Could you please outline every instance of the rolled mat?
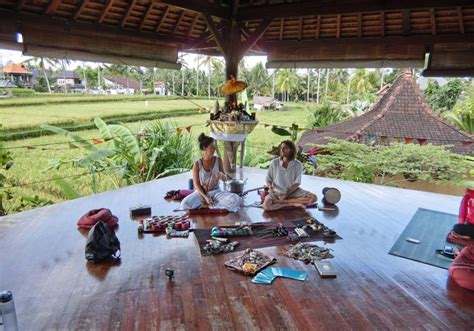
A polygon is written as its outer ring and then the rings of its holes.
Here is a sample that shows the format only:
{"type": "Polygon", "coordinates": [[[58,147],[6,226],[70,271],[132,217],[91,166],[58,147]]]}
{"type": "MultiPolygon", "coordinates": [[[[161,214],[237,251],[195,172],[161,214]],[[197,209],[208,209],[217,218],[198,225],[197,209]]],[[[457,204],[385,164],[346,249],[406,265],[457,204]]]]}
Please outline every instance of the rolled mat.
{"type": "Polygon", "coordinates": [[[218,209],[203,208],[199,209],[191,209],[187,211],[188,216],[201,215],[211,214],[218,215],[225,215],[229,213],[229,211],[225,209],[218,209]]]}

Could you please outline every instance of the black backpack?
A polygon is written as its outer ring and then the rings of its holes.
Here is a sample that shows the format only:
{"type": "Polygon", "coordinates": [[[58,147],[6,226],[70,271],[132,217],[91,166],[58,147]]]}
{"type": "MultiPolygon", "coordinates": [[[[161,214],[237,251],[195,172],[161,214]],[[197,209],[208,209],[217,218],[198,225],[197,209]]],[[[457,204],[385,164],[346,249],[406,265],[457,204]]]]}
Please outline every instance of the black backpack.
{"type": "Polygon", "coordinates": [[[113,232],[104,222],[100,221],[94,225],[89,232],[85,249],[85,256],[86,260],[95,262],[99,262],[111,256],[115,258],[120,258],[120,242],[114,232],[113,232]]]}

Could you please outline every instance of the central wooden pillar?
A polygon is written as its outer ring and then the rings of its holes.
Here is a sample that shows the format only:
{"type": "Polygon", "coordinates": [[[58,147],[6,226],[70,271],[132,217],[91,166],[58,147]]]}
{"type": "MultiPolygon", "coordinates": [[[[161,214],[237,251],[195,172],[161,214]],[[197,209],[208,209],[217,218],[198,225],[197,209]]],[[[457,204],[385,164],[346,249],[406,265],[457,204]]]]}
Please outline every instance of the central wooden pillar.
{"type": "MultiPolygon", "coordinates": [[[[225,65],[225,76],[227,81],[233,77],[236,79],[238,78],[238,66],[243,57],[243,52],[241,48],[241,40],[240,29],[236,21],[232,19],[229,29],[226,40],[225,65]]],[[[236,166],[237,153],[240,142],[224,141],[224,158],[223,162],[225,171],[232,174],[236,172],[237,164],[236,166]]],[[[226,101],[232,103],[237,103],[237,94],[230,95],[226,95],[226,101]]]]}

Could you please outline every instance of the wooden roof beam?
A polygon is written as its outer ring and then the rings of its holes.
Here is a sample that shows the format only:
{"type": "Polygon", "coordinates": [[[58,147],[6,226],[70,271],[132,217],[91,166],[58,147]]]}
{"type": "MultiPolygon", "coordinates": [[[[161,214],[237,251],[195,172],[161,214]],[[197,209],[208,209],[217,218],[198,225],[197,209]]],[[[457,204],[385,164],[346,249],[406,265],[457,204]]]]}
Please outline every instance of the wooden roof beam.
{"type": "Polygon", "coordinates": [[[80,15],[86,6],[88,2],[88,0],[86,0],[82,2],[81,6],[79,6],[79,7],[74,14],[73,19],[76,20],[77,20],[80,15]]]}
{"type": "Polygon", "coordinates": [[[149,2],[151,3],[149,4],[146,12],[144,16],[140,25],[140,30],[143,30],[145,23],[148,18],[150,14],[153,9],[153,2],[149,2]]]}
{"type": "Polygon", "coordinates": [[[207,41],[213,37],[212,32],[208,31],[199,38],[186,45],[183,46],[183,50],[190,49],[197,49],[198,47],[198,46],[207,41]]]}
{"type": "Polygon", "coordinates": [[[133,0],[128,7],[127,11],[121,23],[121,24],[122,29],[125,25],[129,17],[131,12],[137,1],[138,0],[133,0]]]}
{"type": "Polygon", "coordinates": [[[186,44],[191,41],[181,37],[161,35],[157,36],[155,33],[127,30],[125,30],[120,28],[102,25],[86,23],[47,16],[40,16],[32,14],[17,13],[17,12],[0,9],[0,21],[9,19],[13,19],[21,24],[34,24],[39,28],[43,28],[49,30],[66,30],[76,29],[80,31],[84,34],[93,33],[100,33],[106,35],[110,38],[128,38],[131,40],[135,40],[146,43],[159,43],[175,45],[180,44],[186,44]]]}
{"type": "Polygon", "coordinates": [[[267,51],[273,49],[277,50],[280,47],[292,48],[296,49],[303,48],[313,48],[318,49],[323,46],[328,47],[335,45],[368,46],[377,45],[396,44],[401,46],[410,45],[417,45],[422,44],[430,46],[439,43],[467,43],[472,42],[472,36],[465,34],[451,34],[442,35],[438,34],[436,35],[417,35],[401,36],[379,37],[348,38],[332,39],[316,39],[301,41],[289,40],[261,41],[259,44],[261,48],[267,51]]]}
{"type": "Polygon", "coordinates": [[[199,13],[196,13],[195,17],[194,17],[190,27],[186,35],[188,39],[190,37],[193,30],[198,19],[200,15],[199,13]]]}
{"type": "Polygon", "coordinates": [[[367,0],[359,1],[345,0],[333,2],[307,0],[296,3],[285,3],[272,5],[258,6],[240,8],[236,19],[240,21],[253,20],[267,18],[297,17],[301,16],[351,14],[365,12],[374,12],[432,8],[472,6],[472,0],[433,0],[429,1],[423,0],[376,1],[367,0]]]}
{"type": "Polygon", "coordinates": [[[170,7],[171,6],[167,6],[165,10],[160,18],[156,27],[155,32],[158,33],[169,11],[170,7]]]}
{"type": "Polygon", "coordinates": [[[255,45],[258,41],[263,35],[270,24],[271,24],[272,20],[268,19],[264,19],[260,24],[244,43],[239,48],[240,51],[242,56],[255,45]]]}
{"type": "Polygon", "coordinates": [[[204,16],[210,31],[212,34],[219,48],[223,54],[226,54],[227,48],[227,46],[223,37],[223,36],[218,29],[218,27],[214,21],[209,13],[205,13],[204,16]]]}
{"type": "Polygon", "coordinates": [[[103,9],[99,19],[98,23],[102,23],[105,18],[106,17],[108,12],[113,4],[113,0],[107,0],[107,1],[103,9]]]}
{"type": "Polygon", "coordinates": [[[219,18],[228,20],[231,13],[229,9],[222,6],[218,5],[211,4],[208,0],[153,0],[155,4],[160,4],[158,3],[169,5],[177,8],[204,14],[204,13],[219,18]]]}
{"type": "Polygon", "coordinates": [[[174,36],[176,33],[179,26],[179,23],[180,25],[185,12],[185,10],[182,10],[178,17],[177,21],[174,27],[172,34],[174,36]]]}
{"type": "Polygon", "coordinates": [[[49,4],[44,13],[48,15],[51,15],[55,13],[59,7],[61,3],[61,0],[51,0],[49,4]]]}

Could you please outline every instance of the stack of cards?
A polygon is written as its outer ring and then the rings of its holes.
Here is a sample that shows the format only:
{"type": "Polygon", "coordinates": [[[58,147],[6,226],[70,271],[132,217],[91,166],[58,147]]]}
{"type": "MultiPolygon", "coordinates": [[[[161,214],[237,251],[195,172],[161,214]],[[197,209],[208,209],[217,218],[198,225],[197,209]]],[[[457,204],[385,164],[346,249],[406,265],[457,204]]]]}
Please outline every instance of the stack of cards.
{"type": "Polygon", "coordinates": [[[271,284],[276,277],[283,277],[303,281],[307,278],[307,272],[292,269],[276,267],[270,267],[272,268],[267,268],[258,273],[252,280],[253,283],[260,284],[267,284],[265,285],[271,284]]]}

